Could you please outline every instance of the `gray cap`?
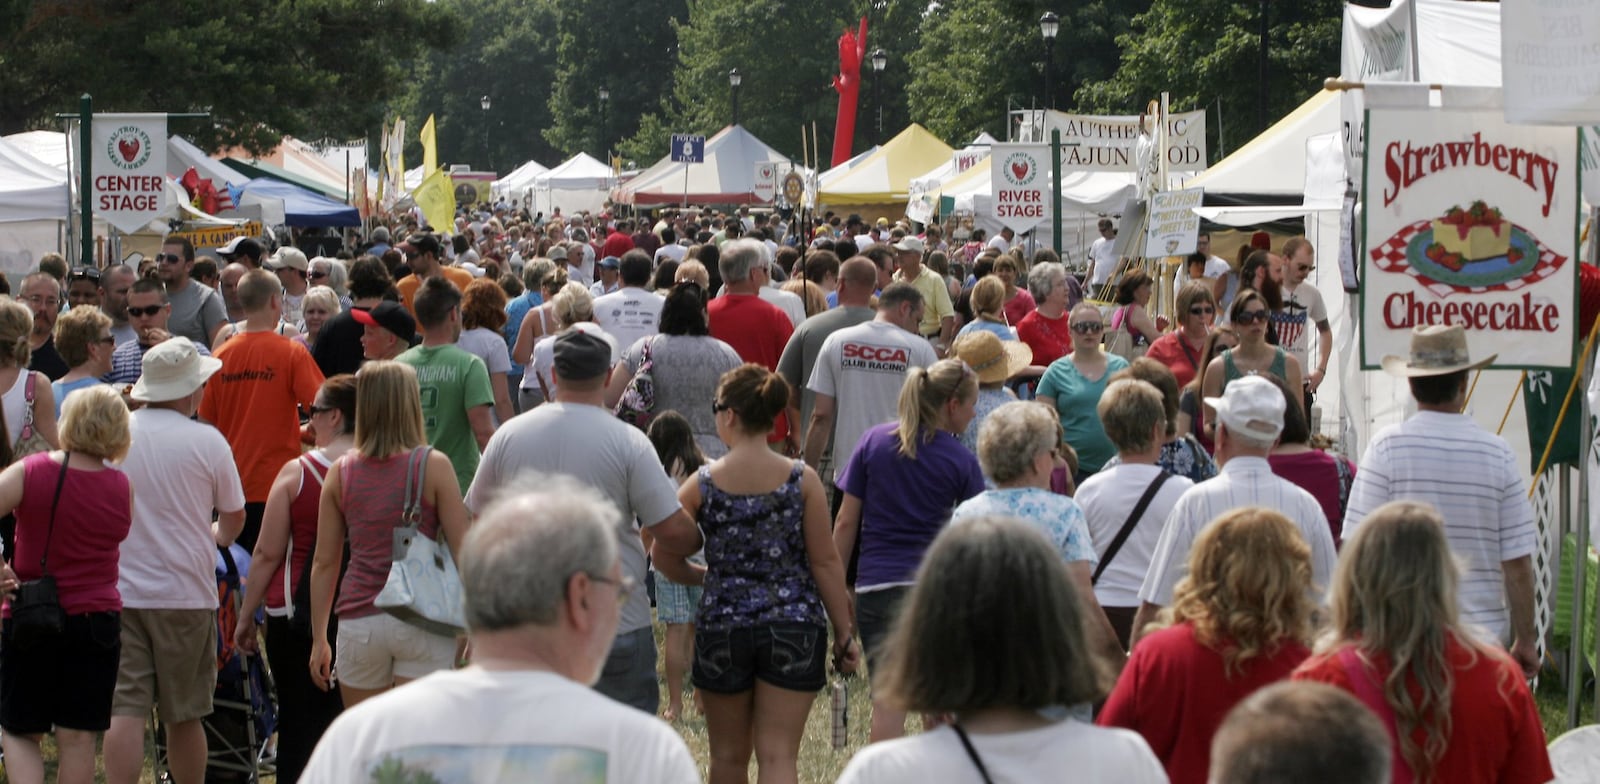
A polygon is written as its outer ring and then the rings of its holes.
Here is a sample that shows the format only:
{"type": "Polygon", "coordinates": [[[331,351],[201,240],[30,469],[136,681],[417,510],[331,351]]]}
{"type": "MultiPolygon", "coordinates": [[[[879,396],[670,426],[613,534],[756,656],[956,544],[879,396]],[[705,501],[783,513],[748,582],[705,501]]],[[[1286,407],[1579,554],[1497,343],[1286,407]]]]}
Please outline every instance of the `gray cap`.
{"type": "Polygon", "coordinates": [[[610,370],[616,361],[617,346],[614,339],[595,324],[581,321],[557,336],[553,346],[555,372],[558,378],[579,381],[600,377],[610,370]]]}

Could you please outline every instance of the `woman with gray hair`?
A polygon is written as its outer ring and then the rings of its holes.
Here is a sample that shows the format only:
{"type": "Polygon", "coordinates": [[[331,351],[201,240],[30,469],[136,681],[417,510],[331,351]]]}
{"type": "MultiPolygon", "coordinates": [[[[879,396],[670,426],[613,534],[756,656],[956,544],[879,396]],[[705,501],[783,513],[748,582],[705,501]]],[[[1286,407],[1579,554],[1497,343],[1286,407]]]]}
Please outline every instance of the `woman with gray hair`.
{"type": "Polygon", "coordinates": [[[1059,263],[1046,262],[1035,265],[1028,273],[1028,288],[1036,304],[1036,308],[1016,324],[1018,338],[1032,347],[1034,366],[1042,369],[1071,351],[1073,347],[1068,312],[1081,298],[1081,288],[1076,288],[1076,282],[1059,263]]]}
{"type": "Polygon", "coordinates": [[[954,524],[995,515],[1018,518],[1039,529],[1055,546],[1079,595],[1083,598],[1095,649],[1119,660],[1124,651],[1109,621],[1094,599],[1091,576],[1098,561],[1083,512],[1073,498],[1050,491],[1051,473],[1064,462],[1056,450],[1060,442],[1060,424],[1050,409],[1040,403],[1018,401],[1002,405],[989,414],[979,434],[978,457],[985,475],[995,486],[957,505],[950,522],[954,524]]]}
{"type": "Polygon", "coordinates": [[[339,259],[320,256],[310,261],[308,279],[313,286],[326,286],[334,291],[339,303],[339,310],[348,310],[352,304],[347,288],[348,272],[343,261],[339,259]]]}
{"type": "Polygon", "coordinates": [[[324,323],[348,307],[348,300],[341,300],[340,296],[330,287],[321,285],[310,287],[302,301],[302,313],[304,332],[291,338],[302,345],[309,351],[313,351],[324,323]]]}
{"type": "Polygon", "coordinates": [[[927,551],[874,681],[875,696],[903,710],[954,716],[950,724],[914,737],[875,743],[855,755],[840,778],[840,784],[919,781],[967,781],[1004,782],[1078,780],[1136,784],[1167,781],[1161,765],[1141,737],[1131,731],[1096,727],[1075,718],[1062,717],[1059,707],[1091,703],[1105,694],[1111,676],[1085,639],[1085,602],[1056,550],[1029,525],[1004,517],[982,517],[945,529],[927,551]],[[995,640],[1027,640],[1027,644],[995,645],[995,640]]]}

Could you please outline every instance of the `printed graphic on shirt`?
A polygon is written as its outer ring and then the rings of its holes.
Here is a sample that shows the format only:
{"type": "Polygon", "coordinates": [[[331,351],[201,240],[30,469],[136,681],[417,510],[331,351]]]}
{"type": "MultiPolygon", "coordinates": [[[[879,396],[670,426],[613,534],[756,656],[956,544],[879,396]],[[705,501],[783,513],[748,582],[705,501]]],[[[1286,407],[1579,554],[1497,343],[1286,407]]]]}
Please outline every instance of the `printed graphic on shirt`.
{"type": "Polygon", "coordinates": [[[1277,330],[1279,338],[1279,345],[1286,347],[1298,347],[1301,339],[1305,334],[1308,317],[1308,311],[1307,307],[1291,299],[1285,302],[1284,311],[1271,313],[1270,317],[1277,330]]]}
{"type": "Polygon", "coordinates": [[[907,349],[900,346],[882,345],[853,341],[845,341],[842,346],[842,369],[847,370],[860,370],[903,375],[907,373],[909,368],[909,354],[907,349]]]}
{"type": "Polygon", "coordinates": [[[505,784],[539,781],[544,784],[601,784],[607,780],[607,754],[600,750],[562,746],[522,745],[467,746],[460,745],[433,745],[391,750],[369,767],[367,780],[372,784],[505,784]]]}

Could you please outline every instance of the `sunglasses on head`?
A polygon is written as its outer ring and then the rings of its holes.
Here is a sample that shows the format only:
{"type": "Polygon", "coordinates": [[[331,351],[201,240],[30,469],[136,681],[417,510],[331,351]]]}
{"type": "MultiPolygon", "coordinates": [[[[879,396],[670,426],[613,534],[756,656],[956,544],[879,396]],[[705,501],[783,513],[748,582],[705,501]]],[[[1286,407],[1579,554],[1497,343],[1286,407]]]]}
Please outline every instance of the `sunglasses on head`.
{"type": "Polygon", "coordinates": [[[1071,330],[1077,333],[1086,335],[1103,331],[1105,325],[1101,322],[1081,322],[1071,325],[1071,330]]]}
{"type": "Polygon", "coordinates": [[[69,280],[85,280],[98,281],[100,277],[99,270],[89,267],[74,267],[70,273],[69,280]]]}
{"type": "Polygon", "coordinates": [[[136,317],[153,316],[159,313],[165,306],[165,304],[158,304],[142,307],[129,307],[128,312],[131,317],[136,317]]]}
{"type": "Polygon", "coordinates": [[[1270,317],[1269,311],[1264,310],[1246,310],[1241,312],[1234,320],[1241,325],[1248,325],[1259,322],[1265,323],[1270,317]]]}

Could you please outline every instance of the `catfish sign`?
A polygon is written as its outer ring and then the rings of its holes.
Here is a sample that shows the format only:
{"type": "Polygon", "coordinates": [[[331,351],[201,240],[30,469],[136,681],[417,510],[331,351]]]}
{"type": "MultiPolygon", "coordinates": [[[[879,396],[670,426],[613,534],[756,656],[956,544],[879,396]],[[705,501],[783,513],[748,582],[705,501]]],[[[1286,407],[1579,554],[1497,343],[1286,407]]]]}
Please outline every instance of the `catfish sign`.
{"type": "Polygon", "coordinates": [[[991,178],[994,200],[994,217],[1004,225],[1020,233],[1030,230],[1045,219],[1048,213],[1049,146],[1034,144],[993,144],[990,153],[991,178]]]}
{"type": "Polygon", "coordinates": [[[121,231],[129,233],[139,230],[158,217],[166,204],[166,114],[96,114],[93,119],[88,160],[92,168],[92,191],[89,195],[94,213],[121,231]]]}
{"type": "Polygon", "coordinates": [[[1369,94],[1365,160],[1362,316],[1362,367],[1377,367],[1385,355],[1408,356],[1411,329],[1423,325],[1460,325],[1465,329],[1471,358],[1499,355],[1493,367],[1531,369],[1570,368],[1573,363],[1577,321],[1577,245],[1580,162],[1576,130],[1571,127],[1508,125],[1499,108],[1432,108],[1369,94]]]}

